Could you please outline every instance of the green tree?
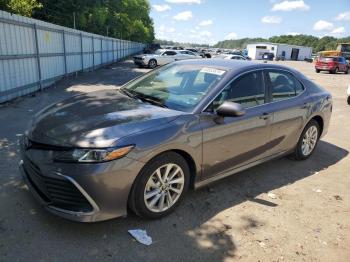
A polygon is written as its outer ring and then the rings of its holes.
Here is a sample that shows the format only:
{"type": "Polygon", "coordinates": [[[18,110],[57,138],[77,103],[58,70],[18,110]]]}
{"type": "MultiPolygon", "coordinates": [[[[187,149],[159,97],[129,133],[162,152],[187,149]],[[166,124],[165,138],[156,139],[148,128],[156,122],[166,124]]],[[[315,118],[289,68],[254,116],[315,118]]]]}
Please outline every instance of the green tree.
{"type": "Polygon", "coordinates": [[[42,8],[42,4],[36,0],[0,0],[0,9],[13,13],[18,14],[24,16],[31,17],[34,9],[38,9],[42,8]]]}
{"type": "Polygon", "coordinates": [[[247,44],[251,43],[264,42],[280,43],[287,44],[304,46],[308,46],[313,48],[313,52],[318,52],[326,50],[335,50],[339,43],[350,43],[350,37],[340,38],[336,38],[327,36],[320,38],[314,36],[308,35],[299,34],[301,35],[286,35],[274,36],[267,39],[257,38],[247,38],[235,40],[227,40],[219,42],[214,46],[220,48],[245,48],[247,44]]]}
{"type": "Polygon", "coordinates": [[[74,16],[77,29],[99,34],[106,35],[108,30],[108,36],[117,38],[121,37],[128,40],[144,42],[152,42],[154,39],[154,34],[153,21],[149,15],[151,8],[148,0],[0,0],[0,9],[27,16],[31,16],[37,19],[53,23],[72,28],[74,24],[74,16]]]}

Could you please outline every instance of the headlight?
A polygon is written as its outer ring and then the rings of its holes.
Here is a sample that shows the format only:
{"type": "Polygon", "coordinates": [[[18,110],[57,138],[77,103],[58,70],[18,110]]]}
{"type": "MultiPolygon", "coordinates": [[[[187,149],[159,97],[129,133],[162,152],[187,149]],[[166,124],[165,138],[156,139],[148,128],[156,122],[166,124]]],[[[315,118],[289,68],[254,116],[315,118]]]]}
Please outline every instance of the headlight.
{"type": "Polygon", "coordinates": [[[56,151],[54,154],[54,160],[60,162],[83,162],[88,163],[105,162],[117,159],[122,157],[126,155],[131,151],[134,146],[127,146],[122,148],[102,149],[75,149],[64,151],[56,151]]]}
{"type": "Polygon", "coordinates": [[[350,97],[350,84],[347,91],[347,93],[350,97]]]}

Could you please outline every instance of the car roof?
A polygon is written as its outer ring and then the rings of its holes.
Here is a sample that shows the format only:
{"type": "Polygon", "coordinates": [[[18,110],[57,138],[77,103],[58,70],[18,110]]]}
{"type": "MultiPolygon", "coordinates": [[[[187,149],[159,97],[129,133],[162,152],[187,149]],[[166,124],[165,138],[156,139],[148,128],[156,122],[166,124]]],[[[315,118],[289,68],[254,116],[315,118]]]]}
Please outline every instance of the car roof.
{"type": "Polygon", "coordinates": [[[195,59],[183,60],[175,62],[177,64],[191,65],[195,65],[215,68],[220,69],[234,73],[238,73],[255,69],[262,69],[267,68],[287,70],[293,72],[298,72],[293,69],[288,67],[276,64],[268,63],[260,63],[252,61],[240,60],[223,59],[217,58],[210,59],[195,59]]]}

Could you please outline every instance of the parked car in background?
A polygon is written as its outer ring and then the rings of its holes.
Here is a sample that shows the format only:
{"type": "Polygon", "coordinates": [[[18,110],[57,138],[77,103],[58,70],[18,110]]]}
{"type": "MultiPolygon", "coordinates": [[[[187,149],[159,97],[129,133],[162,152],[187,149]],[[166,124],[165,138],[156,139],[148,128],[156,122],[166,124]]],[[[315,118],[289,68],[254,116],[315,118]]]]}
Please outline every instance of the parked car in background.
{"type": "Polygon", "coordinates": [[[201,58],[205,58],[205,54],[203,52],[199,52],[197,49],[191,48],[186,48],[185,50],[191,51],[192,52],[197,55],[203,57],[201,58]]]}
{"type": "Polygon", "coordinates": [[[267,52],[263,54],[262,57],[263,60],[268,60],[272,61],[274,58],[274,54],[273,53],[269,53],[267,52]]]}
{"type": "Polygon", "coordinates": [[[160,218],[172,212],[180,203],[189,188],[197,188],[264,162],[290,154],[297,160],[305,160],[312,155],[320,138],[327,133],[332,109],[332,98],[330,93],[315,84],[296,70],[278,65],[219,59],[200,59],[175,62],[150,72],[128,83],[118,90],[102,90],[74,96],[44,109],[35,116],[20,142],[21,158],[20,168],[31,191],[48,211],[66,218],[83,222],[99,221],[126,215],[128,209],[144,218],[160,218]]]}
{"type": "Polygon", "coordinates": [[[184,50],[184,48],[180,46],[175,46],[170,49],[174,50],[184,50]]]}
{"type": "Polygon", "coordinates": [[[156,50],[161,49],[161,48],[160,44],[155,43],[148,45],[145,49],[144,47],[143,53],[148,54],[154,53],[156,50]]]}
{"type": "Polygon", "coordinates": [[[344,57],[336,56],[331,56],[327,57],[319,57],[315,65],[315,70],[318,74],[321,71],[327,71],[330,73],[335,74],[339,72],[343,72],[346,74],[348,74],[350,70],[350,65],[349,65],[344,57]]]}
{"type": "Polygon", "coordinates": [[[244,61],[248,60],[247,58],[242,55],[238,55],[234,54],[235,55],[230,54],[226,55],[218,56],[221,57],[224,59],[240,60],[246,60],[244,61]]]}
{"type": "Polygon", "coordinates": [[[133,57],[133,60],[136,65],[142,67],[147,67],[152,69],[158,66],[167,64],[176,61],[180,60],[193,59],[198,59],[202,58],[201,56],[187,50],[171,50],[159,49],[153,54],[147,54],[137,55],[133,57]]]}
{"type": "Polygon", "coordinates": [[[210,51],[206,49],[201,49],[198,51],[204,55],[204,58],[212,58],[212,55],[210,51]]]}

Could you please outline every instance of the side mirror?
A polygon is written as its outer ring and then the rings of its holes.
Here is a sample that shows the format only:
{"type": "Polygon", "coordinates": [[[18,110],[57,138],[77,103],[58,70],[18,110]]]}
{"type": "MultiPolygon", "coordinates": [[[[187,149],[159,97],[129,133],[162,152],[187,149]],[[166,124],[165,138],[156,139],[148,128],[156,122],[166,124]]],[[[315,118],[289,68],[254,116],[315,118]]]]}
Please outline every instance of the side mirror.
{"type": "Polygon", "coordinates": [[[227,101],[220,105],[216,111],[217,114],[224,117],[232,117],[243,116],[245,113],[245,111],[240,104],[227,101]]]}

